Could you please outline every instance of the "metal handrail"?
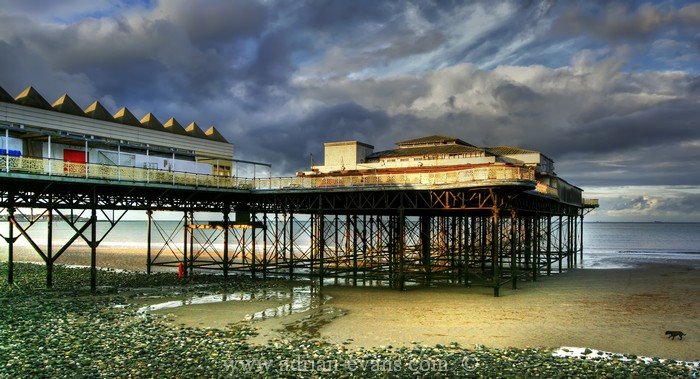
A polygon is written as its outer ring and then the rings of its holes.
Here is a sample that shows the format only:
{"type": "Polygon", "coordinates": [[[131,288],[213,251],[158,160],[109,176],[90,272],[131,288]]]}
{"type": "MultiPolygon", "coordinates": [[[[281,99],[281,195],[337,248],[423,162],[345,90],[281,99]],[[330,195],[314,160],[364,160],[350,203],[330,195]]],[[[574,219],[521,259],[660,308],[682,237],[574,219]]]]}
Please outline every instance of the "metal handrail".
{"type": "Polygon", "coordinates": [[[535,176],[533,168],[512,166],[483,166],[443,172],[386,174],[370,173],[362,175],[344,176],[305,176],[295,177],[245,178],[187,172],[152,169],[92,163],[87,164],[66,162],[62,160],[45,158],[15,157],[4,155],[0,157],[0,168],[7,172],[27,173],[37,175],[109,180],[119,182],[140,182],[152,184],[163,184],[251,190],[278,189],[311,189],[318,188],[327,189],[345,187],[394,187],[446,185],[489,180],[520,180],[535,181],[535,176]]]}

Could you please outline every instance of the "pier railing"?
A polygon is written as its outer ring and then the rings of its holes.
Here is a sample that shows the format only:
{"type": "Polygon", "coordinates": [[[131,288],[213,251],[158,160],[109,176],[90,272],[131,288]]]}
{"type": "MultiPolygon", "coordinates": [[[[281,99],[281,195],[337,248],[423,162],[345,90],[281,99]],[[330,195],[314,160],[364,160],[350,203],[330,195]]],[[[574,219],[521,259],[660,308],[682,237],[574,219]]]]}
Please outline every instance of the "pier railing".
{"type": "Polygon", "coordinates": [[[305,189],[321,188],[325,189],[355,187],[373,187],[380,186],[391,187],[434,186],[464,184],[471,184],[482,181],[535,181],[534,169],[525,167],[503,166],[484,166],[444,172],[388,174],[369,173],[364,175],[326,177],[304,176],[300,177],[246,178],[207,174],[91,163],[72,163],[57,159],[4,156],[0,157],[0,171],[47,176],[93,179],[122,182],[136,182],[152,184],[167,184],[188,186],[246,190],[305,189]]]}

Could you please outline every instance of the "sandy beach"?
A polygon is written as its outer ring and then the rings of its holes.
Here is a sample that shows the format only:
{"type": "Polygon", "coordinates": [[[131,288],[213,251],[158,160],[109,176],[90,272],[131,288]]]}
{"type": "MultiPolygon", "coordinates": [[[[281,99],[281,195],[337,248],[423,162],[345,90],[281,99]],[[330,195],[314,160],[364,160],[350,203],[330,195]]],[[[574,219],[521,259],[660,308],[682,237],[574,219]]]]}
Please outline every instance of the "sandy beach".
{"type": "MultiPolygon", "coordinates": [[[[493,298],[491,289],[478,287],[470,288],[453,286],[423,287],[410,287],[404,292],[384,288],[337,286],[324,286],[321,291],[332,298],[322,308],[341,310],[319,325],[317,333],[322,340],[351,347],[398,346],[419,342],[425,345],[448,344],[453,341],[467,347],[482,345],[493,347],[555,347],[566,346],[587,347],[620,353],[684,360],[700,360],[700,272],[686,265],[648,265],[626,269],[577,269],[566,273],[543,276],[536,282],[521,282],[519,290],[503,289],[499,298],[493,298]],[[683,341],[667,339],[663,332],[667,330],[681,330],[687,334],[683,341]]],[[[167,312],[176,315],[174,322],[196,327],[222,327],[229,323],[240,322],[244,315],[281,304],[277,302],[258,301],[254,302],[232,302],[187,306],[167,312]]],[[[303,313],[254,322],[260,334],[254,341],[262,344],[272,338],[284,338],[289,325],[315,316],[303,313]]],[[[125,251],[98,252],[98,264],[102,267],[144,269],[145,254],[129,253],[125,251]]],[[[64,254],[59,263],[89,265],[88,251],[74,251],[64,254]]],[[[19,252],[17,259],[28,260],[32,254],[19,252]]]]}
{"type": "Polygon", "coordinates": [[[374,288],[325,288],[324,293],[333,296],[332,305],[346,310],[347,314],[321,329],[322,337],[338,344],[350,338],[353,346],[404,345],[416,341],[429,345],[454,341],[466,346],[480,344],[493,347],[560,346],[580,346],[621,353],[687,360],[700,360],[700,272],[681,266],[648,266],[631,269],[603,270],[575,270],[566,274],[544,277],[536,283],[524,283],[521,289],[502,291],[502,297],[494,298],[491,291],[485,288],[413,288],[403,292],[374,288]],[[683,341],[670,340],[663,335],[665,330],[682,330],[688,335],[683,341]]]}

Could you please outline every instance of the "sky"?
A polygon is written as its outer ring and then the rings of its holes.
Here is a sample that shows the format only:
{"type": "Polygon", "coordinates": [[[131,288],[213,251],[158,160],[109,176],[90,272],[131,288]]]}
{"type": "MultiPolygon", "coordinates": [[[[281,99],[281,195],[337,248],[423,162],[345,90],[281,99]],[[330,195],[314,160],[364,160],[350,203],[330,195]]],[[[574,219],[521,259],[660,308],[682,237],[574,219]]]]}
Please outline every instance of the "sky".
{"type": "Polygon", "coordinates": [[[116,1],[112,0],[7,0],[0,9],[0,86],[15,95],[31,84],[51,102],[66,92],[83,108],[96,99],[113,112],[125,105],[138,117],[152,111],[162,122],[173,116],[183,125],[195,120],[201,126],[215,125],[234,145],[236,158],[272,163],[274,175],[291,175],[308,167],[311,153],[319,162],[325,141],[358,140],[374,145],[376,150],[390,149],[396,141],[433,134],[450,135],[479,146],[510,145],[539,150],[554,160],[557,174],[585,190],[584,197],[599,198],[602,206],[587,218],[596,221],[700,221],[700,3],[677,1],[642,2],[590,1],[447,1],[187,0],[116,1]]]}

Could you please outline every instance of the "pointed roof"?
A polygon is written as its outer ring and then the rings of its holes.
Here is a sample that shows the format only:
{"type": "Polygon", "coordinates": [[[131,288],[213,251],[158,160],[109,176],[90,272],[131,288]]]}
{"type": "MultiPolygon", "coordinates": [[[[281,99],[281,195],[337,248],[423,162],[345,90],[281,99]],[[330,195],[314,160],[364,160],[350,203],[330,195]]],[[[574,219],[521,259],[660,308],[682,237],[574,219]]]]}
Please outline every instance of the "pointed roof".
{"type": "Polygon", "coordinates": [[[210,128],[205,131],[205,135],[211,140],[228,143],[228,142],[219,132],[214,126],[211,126],[210,128]]]}
{"type": "Polygon", "coordinates": [[[0,102],[14,103],[15,102],[14,98],[1,87],[0,88],[0,102]]]}
{"type": "Polygon", "coordinates": [[[52,110],[52,106],[32,87],[30,86],[23,90],[20,94],[15,97],[15,102],[21,105],[43,109],[52,110]]]}
{"type": "Polygon", "coordinates": [[[75,115],[79,116],[83,116],[85,115],[82,109],[66,94],[58,98],[52,105],[53,110],[63,113],[75,115]]]}
{"type": "Polygon", "coordinates": [[[112,122],[116,122],[115,121],[114,117],[107,111],[105,107],[101,105],[98,101],[95,101],[87,107],[84,111],[85,115],[88,117],[95,119],[112,122]]]}
{"type": "Polygon", "coordinates": [[[197,122],[191,122],[185,129],[186,133],[191,136],[201,138],[207,138],[207,136],[201,128],[195,123],[197,122]]]}
{"type": "Polygon", "coordinates": [[[114,117],[115,121],[123,124],[132,126],[141,127],[141,123],[139,121],[126,107],[123,107],[115,113],[113,117],[114,117]]]}
{"type": "Polygon", "coordinates": [[[152,130],[156,130],[163,131],[164,129],[162,124],[153,114],[149,112],[141,118],[140,122],[141,126],[152,130]]]}
{"type": "Polygon", "coordinates": [[[450,144],[454,144],[468,146],[474,146],[454,137],[438,135],[432,135],[430,136],[422,137],[420,138],[403,141],[395,143],[400,147],[414,147],[424,145],[433,145],[450,144]]]}
{"type": "Polygon", "coordinates": [[[172,117],[166,121],[163,125],[166,131],[167,131],[181,135],[188,135],[184,128],[182,126],[177,120],[172,117]]]}

